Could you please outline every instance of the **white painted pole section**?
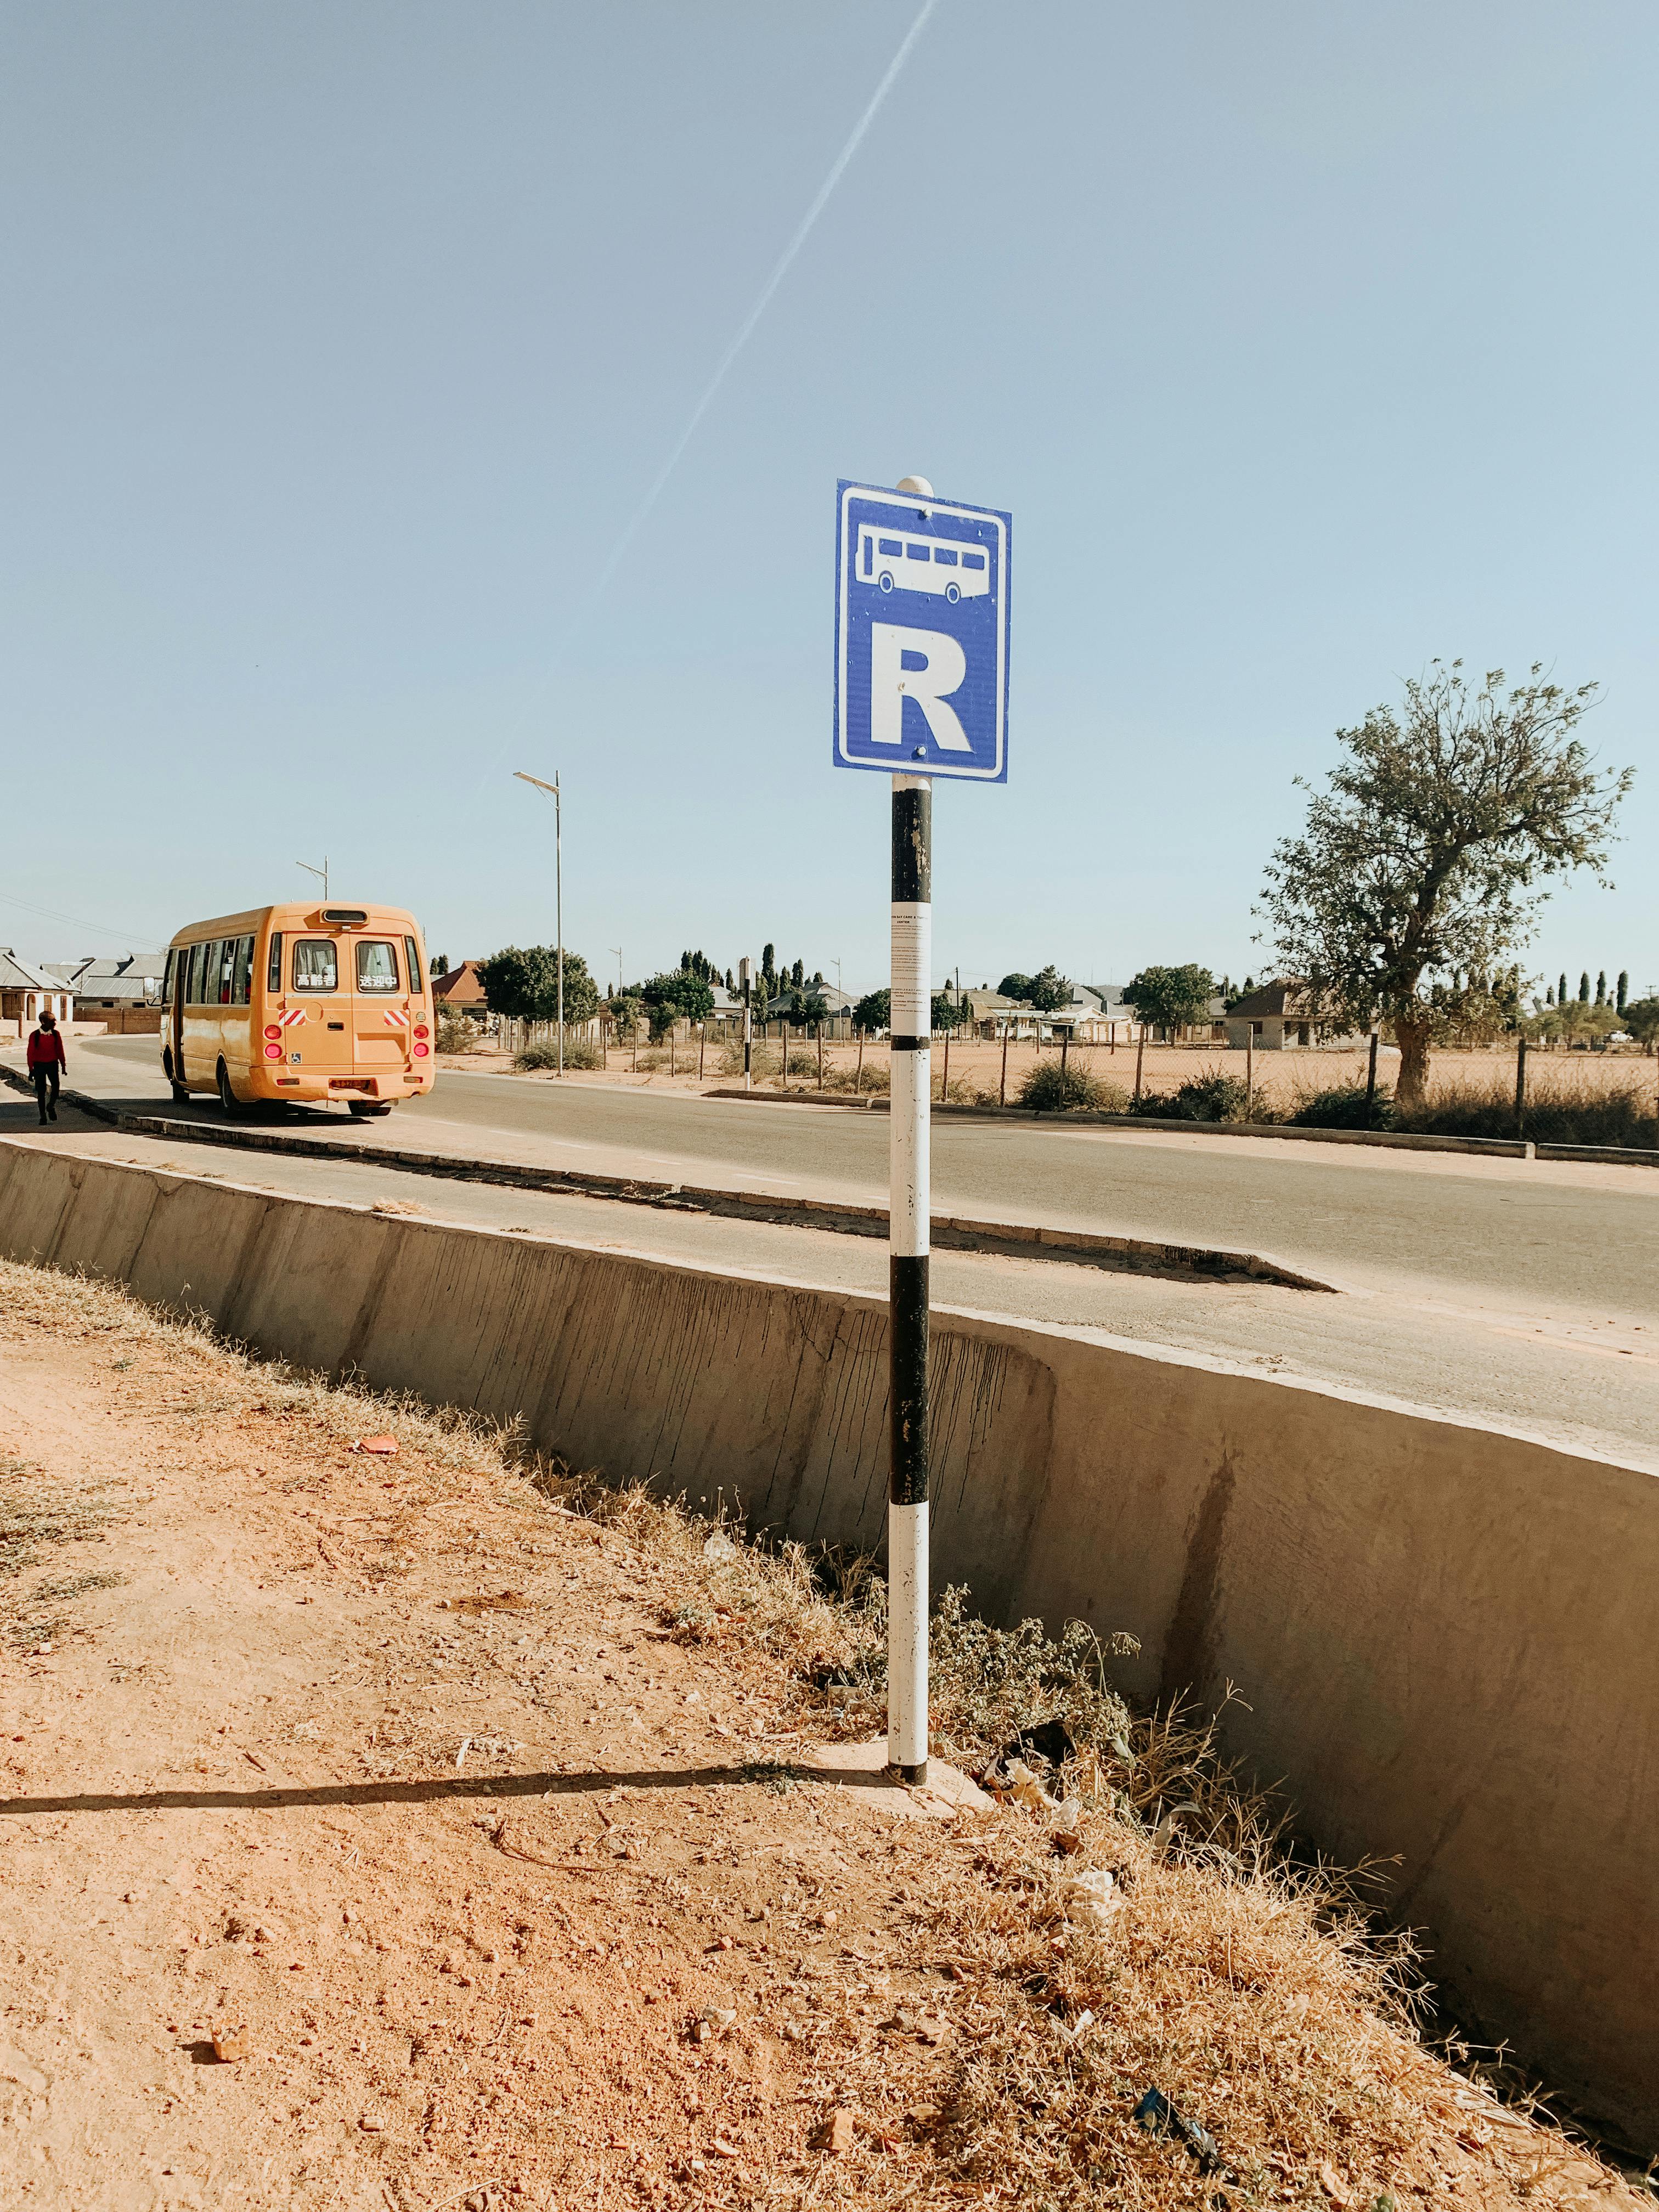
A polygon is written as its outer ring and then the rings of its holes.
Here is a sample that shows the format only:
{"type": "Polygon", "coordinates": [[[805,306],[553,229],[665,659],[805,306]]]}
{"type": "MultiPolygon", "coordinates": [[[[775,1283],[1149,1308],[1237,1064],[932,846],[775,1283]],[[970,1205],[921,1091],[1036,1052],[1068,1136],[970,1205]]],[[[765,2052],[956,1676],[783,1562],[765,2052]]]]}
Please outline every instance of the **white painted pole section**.
{"type": "Polygon", "coordinates": [[[889,1503],[889,1644],[890,1651],[888,1765],[902,1770],[925,1767],[928,1751],[929,1504],[902,1505],[889,1503]]]}
{"type": "MultiPolygon", "coordinates": [[[[891,1085],[890,1126],[890,1252],[894,1260],[925,1258],[929,1250],[930,1153],[931,900],[891,902],[890,1034],[921,1041],[915,1048],[890,1051],[891,1085]]],[[[929,1506],[921,1503],[889,1503],[889,1764],[897,1769],[925,1771],[928,1751],[929,1506]]],[[[927,779],[896,775],[894,793],[929,789],[927,779]]]]}

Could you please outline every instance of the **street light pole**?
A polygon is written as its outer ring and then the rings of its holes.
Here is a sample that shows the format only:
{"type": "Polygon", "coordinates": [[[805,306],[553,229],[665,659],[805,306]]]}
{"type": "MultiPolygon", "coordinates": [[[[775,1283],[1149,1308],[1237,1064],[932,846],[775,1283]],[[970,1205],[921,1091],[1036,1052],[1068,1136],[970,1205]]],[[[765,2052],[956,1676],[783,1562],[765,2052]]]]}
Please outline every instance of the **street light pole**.
{"type": "Polygon", "coordinates": [[[551,784],[524,772],[514,771],[515,776],[553,797],[556,812],[556,927],[557,939],[556,967],[557,1074],[562,1078],[563,1073],[564,1020],[564,960],[562,914],[562,798],[558,774],[551,784]]]}
{"type": "Polygon", "coordinates": [[[295,863],[300,867],[319,878],[323,886],[323,896],[325,902],[330,896],[329,882],[329,865],[328,857],[325,854],[322,868],[319,869],[311,864],[301,862],[295,863]]]}

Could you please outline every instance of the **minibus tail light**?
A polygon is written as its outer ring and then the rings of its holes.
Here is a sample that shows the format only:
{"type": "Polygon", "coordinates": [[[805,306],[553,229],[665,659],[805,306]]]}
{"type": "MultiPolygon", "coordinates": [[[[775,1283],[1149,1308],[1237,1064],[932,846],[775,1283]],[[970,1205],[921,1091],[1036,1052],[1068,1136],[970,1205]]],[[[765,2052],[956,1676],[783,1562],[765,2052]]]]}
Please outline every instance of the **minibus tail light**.
{"type": "Polygon", "coordinates": [[[418,1039],[424,1039],[428,1036],[429,1031],[427,1024],[422,1023],[416,1025],[414,1030],[415,1036],[418,1039]]]}
{"type": "Polygon", "coordinates": [[[269,1060],[280,1060],[283,1055],[281,1044],[267,1044],[264,1048],[264,1057],[269,1060]]]}
{"type": "Polygon", "coordinates": [[[428,1048],[425,1043],[416,1042],[413,1048],[413,1057],[424,1057],[428,1056],[428,1048]]]}
{"type": "Polygon", "coordinates": [[[267,1041],[280,1042],[283,1032],[279,1024],[267,1024],[264,1029],[263,1035],[267,1041]]]}

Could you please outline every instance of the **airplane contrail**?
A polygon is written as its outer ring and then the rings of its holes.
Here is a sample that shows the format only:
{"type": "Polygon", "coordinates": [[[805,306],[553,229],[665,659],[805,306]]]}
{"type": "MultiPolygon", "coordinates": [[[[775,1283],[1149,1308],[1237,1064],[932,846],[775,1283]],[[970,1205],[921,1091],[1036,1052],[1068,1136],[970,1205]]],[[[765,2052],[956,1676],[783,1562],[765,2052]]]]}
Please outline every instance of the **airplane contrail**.
{"type": "MultiPolygon", "coordinates": [[[[736,360],[752,335],[873,123],[937,5],[937,0],[923,0],[922,6],[851,133],[715,368],[671,452],[631,516],[579,610],[553,647],[553,660],[561,659],[580,627],[590,619],[638,533],[653,509],[736,360]]],[[[476,787],[479,793],[497,771],[507,748],[504,744],[476,787]]]]}
{"type": "Polygon", "coordinates": [[[866,106],[739,328],[727,347],[669,455],[629,521],[598,578],[583,613],[590,613],[624,558],[631,543],[656,504],[737,358],[747,343],[878,113],[938,2],[926,0],[866,106]]]}

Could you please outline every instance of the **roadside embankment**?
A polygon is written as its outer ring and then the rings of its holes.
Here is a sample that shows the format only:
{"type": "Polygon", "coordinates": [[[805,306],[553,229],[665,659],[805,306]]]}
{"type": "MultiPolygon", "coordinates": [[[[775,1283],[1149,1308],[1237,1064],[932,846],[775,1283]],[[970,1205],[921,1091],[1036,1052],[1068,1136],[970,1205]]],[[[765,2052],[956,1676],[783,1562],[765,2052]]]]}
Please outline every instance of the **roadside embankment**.
{"type": "MultiPolygon", "coordinates": [[[[1221,1703],[1231,1682],[1249,1703],[1228,1709],[1227,1741],[1265,1777],[1283,1778],[1314,1838],[1339,1858],[1394,1861],[1390,1907],[1427,1935],[1433,1972],[1459,2014],[1641,2142],[1659,2141],[1659,2026],[1650,2000],[1659,1966],[1659,1774],[1645,1754],[1659,1719],[1647,1624],[1659,1558],[1659,1499],[1650,1476],[1530,1439],[1090,1334],[941,1310],[933,1347],[936,1579],[965,1582],[993,1617],[1074,1617],[1140,1638],[1131,1687],[1221,1703]]],[[[530,1238],[397,1218],[6,1143],[0,1146],[0,1237],[8,1256],[100,1273],[157,1304],[203,1310],[229,1334],[295,1362],[526,1423],[535,1440],[569,1459],[699,1498],[739,1497],[754,1521],[796,1535],[877,1547],[884,1519],[886,1314],[879,1301],[530,1238]]]]}

